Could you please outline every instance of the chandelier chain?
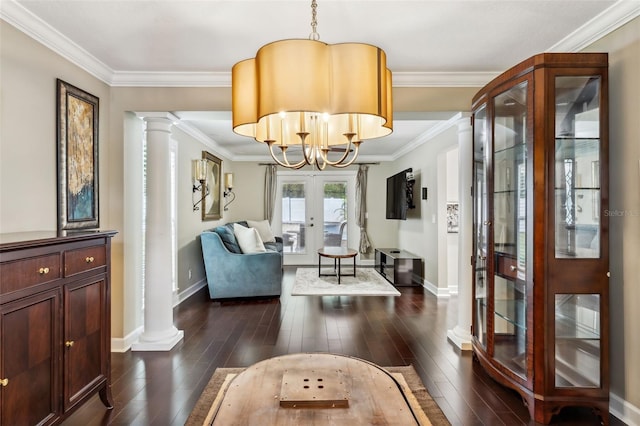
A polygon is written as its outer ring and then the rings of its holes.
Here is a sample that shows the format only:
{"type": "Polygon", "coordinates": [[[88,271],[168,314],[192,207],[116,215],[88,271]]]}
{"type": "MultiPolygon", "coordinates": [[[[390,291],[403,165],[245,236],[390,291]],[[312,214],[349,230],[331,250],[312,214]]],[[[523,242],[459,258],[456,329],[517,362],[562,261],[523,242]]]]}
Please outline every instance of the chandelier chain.
{"type": "Polygon", "coordinates": [[[311,6],[312,12],[312,18],[311,22],[312,32],[309,37],[309,39],[317,41],[320,37],[317,31],[317,4],[316,0],[312,0],[311,6]]]}

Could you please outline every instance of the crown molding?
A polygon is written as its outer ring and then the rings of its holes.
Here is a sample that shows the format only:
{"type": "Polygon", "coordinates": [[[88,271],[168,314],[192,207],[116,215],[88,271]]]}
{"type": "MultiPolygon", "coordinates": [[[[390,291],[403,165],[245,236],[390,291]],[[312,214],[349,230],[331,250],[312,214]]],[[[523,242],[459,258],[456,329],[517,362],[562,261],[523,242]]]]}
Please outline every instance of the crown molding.
{"type": "Polygon", "coordinates": [[[44,21],[13,0],[2,0],[0,3],[0,18],[45,46],[102,81],[110,85],[114,72],[115,71],[68,38],[56,30],[44,21]]]}
{"type": "Polygon", "coordinates": [[[236,162],[237,155],[235,155],[228,150],[222,147],[214,140],[198,129],[176,117],[173,123],[175,127],[192,137],[214,151],[218,154],[231,160],[236,162]]]}
{"type": "MultiPolygon", "coordinates": [[[[127,72],[115,71],[110,83],[112,86],[129,87],[231,87],[231,72],[127,72]]],[[[499,72],[393,72],[393,87],[481,87],[501,73],[499,72]]]]}
{"type": "Polygon", "coordinates": [[[401,149],[394,153],[391,159],[394,161],[416,149],[417,148],[447,130],[453,127],[457,127],[459,121],[469,116],[469,113],[459,112],[447,120],[439,123],[412,140],[401,149]]]}
{"type": "Polygon", "coordinates": [[[636,0],[620,0],[580,27],[563,39],[549,48],[547,52],[578,52],[637,17],[640,16],[640,2],[636,0]]]}
{"type": "MultiPolygon", "coordinates": [[[[231,72],[139,72],[114,70],[25,8],[14,0],[1,0],[0,18],[102,81],[111,86],[132,87],[231,87],[231,72]]],[[[571,52],[578,51],[589,45],[640,15],[640,3],[636,0],[620,0],[562,40],[550,47],[548,52],[571,52]]],[[[499,72],[393,72],[393,87],[481,87],[501,73],[499,72]]]]}

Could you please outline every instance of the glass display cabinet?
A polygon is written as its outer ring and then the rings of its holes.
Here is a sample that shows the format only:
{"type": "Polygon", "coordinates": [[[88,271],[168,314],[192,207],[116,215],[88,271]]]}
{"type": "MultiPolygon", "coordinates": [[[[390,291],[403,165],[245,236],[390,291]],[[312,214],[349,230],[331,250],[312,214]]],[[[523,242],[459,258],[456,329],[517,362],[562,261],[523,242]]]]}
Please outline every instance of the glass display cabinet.
{"type": "Polygon", "coordinates": [[[609,411],[608,320],[608,220],[602,213],[608,208],[608,101],[607,95],[608,57],[602,53],[548,53],[534,56],[510,69],[489,83],[473,98],[473,207],[474,211],[472,344],[475,358],[495,380],[519,392],[535,421],[547,424],[564,406],[589,406],[608,424],[609,411]]]}

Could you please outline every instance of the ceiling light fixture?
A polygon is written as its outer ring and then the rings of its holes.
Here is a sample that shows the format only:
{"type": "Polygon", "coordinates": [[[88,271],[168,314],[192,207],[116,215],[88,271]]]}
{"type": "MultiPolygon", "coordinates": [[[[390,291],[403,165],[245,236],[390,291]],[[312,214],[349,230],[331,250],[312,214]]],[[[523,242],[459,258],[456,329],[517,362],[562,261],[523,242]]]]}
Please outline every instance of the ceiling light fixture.
{"type": "Polygon", "coordinates": [[[392,73],[386,66],[386,53],[374,45],[355,43],[343,43],[330,45],[319,41],[316,16],[317,2],[312,0],[312,32],[308,39],[291,39],[272,42],[261,47],[255,57],[236,63],[232,70],[232,111],[234,132],[268,145],[270,154],[276,163],[287,168],[298,169],[306,165],[313,165],[322,171],[328,165],[335,167],[347,167],[355,161],[362,141],[389,135],[392,131],[392,73]],[[288,160],[287,151],[291,147],[300,148],[295,161],[288,160]],[[334,150],[341,153],[330,155],[334,150]]]}

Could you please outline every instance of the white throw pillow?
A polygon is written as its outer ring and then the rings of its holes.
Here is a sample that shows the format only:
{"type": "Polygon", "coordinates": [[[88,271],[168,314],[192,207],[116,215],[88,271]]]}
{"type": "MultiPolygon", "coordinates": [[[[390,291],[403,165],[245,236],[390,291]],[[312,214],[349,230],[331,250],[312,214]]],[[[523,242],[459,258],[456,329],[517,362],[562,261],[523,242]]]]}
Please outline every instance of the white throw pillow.
{"type": "Polygon", "coordinates": [[[276,241],[272,231],[268,220],[257,221],[247,220],[249,227],[255,228],[258,232],[263,242],[274,242],[276,241]]]}
{"type": "Polygon", "coordinates": [[[266,252],[266,250],[258,232],[255,228],[247,228],[243,226],[238,224],[234,224],[234,234],[243,253],[251,253],[266,252]]]}

